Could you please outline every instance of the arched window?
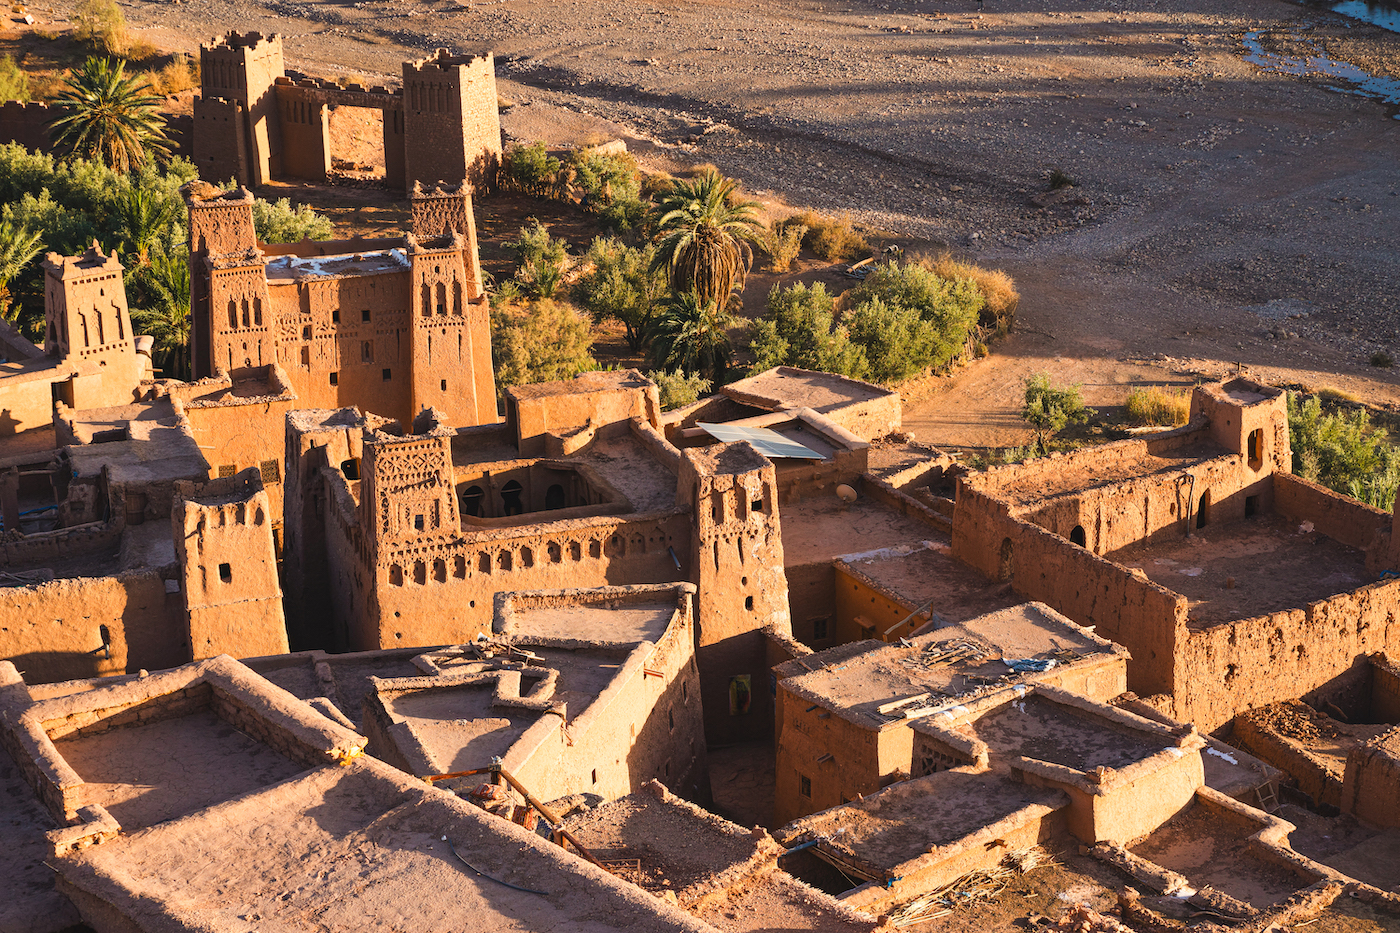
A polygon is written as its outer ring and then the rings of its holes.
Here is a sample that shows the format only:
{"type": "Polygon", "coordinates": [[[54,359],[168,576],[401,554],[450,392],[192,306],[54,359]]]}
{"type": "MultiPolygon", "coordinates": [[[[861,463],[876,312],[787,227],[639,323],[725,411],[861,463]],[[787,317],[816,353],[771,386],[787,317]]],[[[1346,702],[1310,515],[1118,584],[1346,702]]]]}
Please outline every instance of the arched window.
{"type": "Polygon", "coordinates": [[[482,507],[485,496],[482,488],[476,484],[466,490],[462,498],[462,506],[465,514],[475,517],[482,517],[482,507]]]}
{"type": "Polygon", "coordinates": [[[524,510],[521,499],[523,491],[521,484],[517,481],[511,479],[502,489],[502,511],[505,516],[521,515],[524,510]]]}
{"type": "Polygon", "coordinates": [[[1082,547],[1086,546],[1087,537],[1085,530],[1082,525],[1076,525],[1070,534],[1069,539],[1072,543],[1082,547]]]}
{"type": "Polygon", "coordinates": [[[1208,489],[1200,496],[1196,519],[1196,527],[1199,529],[1206,527],[1210,520],[1211,498],[1211,494],[1208,489]]]}
{"type": "Polygon", "coordinates": [[[546,510],[554,510],[564,508],[566,503],[566,497],[564,489],[562,485],[557,483],[549,486],[546,492],[545,503],[546,510]]]}
{"type": "Polygon", "coordinates": [[[436,313],[441,316],[447,315],[447,289],[445,283],[439,282],[436,286],[436,313]]]}
{"type": "Polygon", "coordinates": [[[228,319],[230,328],[235,330],[238,326],[237,311],[237,302],[231,298],[228,305],[228,319]]]}

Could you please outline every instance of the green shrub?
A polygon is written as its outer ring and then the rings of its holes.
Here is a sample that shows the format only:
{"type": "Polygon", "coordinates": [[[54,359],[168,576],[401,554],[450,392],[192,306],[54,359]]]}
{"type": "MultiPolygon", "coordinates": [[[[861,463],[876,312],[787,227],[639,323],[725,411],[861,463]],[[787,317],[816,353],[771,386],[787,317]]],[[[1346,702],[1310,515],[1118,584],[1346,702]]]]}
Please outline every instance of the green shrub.
{"type": "Polygon", "coordinates": [[[925,370],[944,371],[968,346],[985,302],[975,285],[968,280],[946,280],[921,263],[902,265],[887,261],[877,266],[858,287],[847,294],[852,307],[845,320],[852,342],[862,347],[870,368],[870,377],[879,382],[895,382],[909,378],[925,370]]]}
{"type": "Polygon", "coordinates": [[[1370,366],[1380,368],[1390,368],[1394,366],[1394,361],[1390,354],[1385,351],[1376,351],[1369,359],[1370,366]]]}
{"type": "Polygon", "coordinates": [[[597,364],[591,355],[591,333],[587,317],[570,304],[546,299],[525,302],[501,303],[491,311],[492,352],[498,390],[502,391],[509,386],[568,379],[580,372],[597,369],[597,364]]]}
{"type": "Polygon", "coordinates": [[[514,276],[515,280],[527,294],[539,298],[551,298],[562,282],[564,274],[568,266],[567,245],[563,240],[554,239],[537,219],[531,227],[521,229],[517,240],[507,243],[517,254],[517,268],[514,276]]]}
{"type": "Polygon", "coordinates": [[[630,349],[635,352],[641,349],[652,322],[654,305],[666,291],[666,279],[663,271],[650,269],[654,251],[651,246],[630,247],[613,237],[599,237],[594,240],[581,261],[588,270],[579,279],[575,287],[575,297],[597,322],[613,318],[625,326],[625,338],[630,349]]]}
{"type": "Polygon", "coordinates": [[[651,379],[658,385],[662,410],[669,410],[691,404],[710,391],[713,383],[697,373],[688,374],[683,370],[679,369],[674,371],[657,370],[649,374],[651,379]]]}
{"type": "Polygon", "coordinates": [[[1190,394],[1187,390],[1173,390],[1158,386],[1136,387],[1131,390],[1126,401],[1126,412],[1130,421],[1138,425],[1166,425],[1175,426],[1187,424],[1189,418],[1190,394]]]}
{"type": "Polygon", "coordinates": [[[832,218],[808,211],[787,218],[778,225],[784,229],[794,226],[805,226],[808,228],[802,243],[827,262],[847,262],[869,256],[873,252],[867,241],[855,231],[848,217],[832,218]]]}
{"type": "Polygon", "coordinates": [[[987,269],[974,264],[954,259],[950,254],[944,253],[931,261],[930,266],[935,273],[947,279],[966,279],[971,281],[984,298],[984,307],[978,325],[1003,335],[1009,331],[1019,304],[1019,295],[1011,275],[1001,270],[987,269]]]}
{"type": "Polygon", "coordinates": [[[287,197],[275,201],[255,200],[253,206],[254,227],[259,241],[267,244],[294,243],[304,240],[326,240],[332,238],[333,226],[329,219],[316,213],[310,206],[303,204],[293,206],[287,197]]]}
{"type": "Polygon", "coordinates": [[[16,63],[11,55],[0,55],[0,100],[13,100],[27,102],[31,100],[31,91],[28,76],[16,63]]]}
{"type": "Polygon", "coordinates": [[[1096,412],[1084,405],[1078,385],[1057,385],[1051,382],[1048,374],[1040,373],[1028,379],[1025,386],[1022,418],[1036,429],[1039,449],[1046,450],[1049,438],[1071,424],[1085,423],[1096,412]]]}
{"type": "Polygon", "coordinates": [[[629,198],[610,202],[599,214],[600,224],[605,229],[621,233],[632,233],[638,240],[650,239],[653,217],[647,203],[635,198],[629,198]]]}
{"type": "Polygon", "coordinates": [[[1060,169],[1056,168],[1049,171],[1047,176],[1050,190],[1059,190],[1071,187],[1076,187],[1078,184],[1077,180],[1060,169]]]}
{"type": "Polygon", "coordinates": [[[846,329],[836,323],[834,301],[821,282],[809,287],[800,283],[787,289],[775,285],[769,293],[766,316],[755,325],[751,346],[757,358],[754,369],[760,371],[781,365],[836,373],[863,379],[870,368],[864,350],[852,343],[846,329]]]}
{"type": "Polygon", "coordinates": [[[1369,414],[1364,408],[1334,413],[1324,412],[1321,397],[1314,395],[1302,401],[1293,393],[1289,393],[1287,404],[1294,474],[1387,511],[1394,507],[1396,490],[1400,483],[1400,449],[1389,442],[1385,432],[1371,425],[1369,414]]]}
{"type": "Polygon", "coordinates": [[[583,207],[599,213],[611,204],[621,201],[640,202],[640,174],[635,158],[628,153],[603,152],[595,148],[576,151],[570,161],[573,182],[581,189],[583,207]]]}
{"type": "Polygon", "coordinates": [[[81,41],[90,45],[95,51],[113,56],[123,56],[127,54],[130,44],[125,18],[115,0],[78,0],[73,14],[74,34],[81,41]]]}
{"type": "Polygon", "coordinates": [[[772,227],[759,236],[759,246],[769,255],[768,272],[783,273],[789,271],[792,263],[798,256],[808,229],[805,225],[799,224],[778,225],[772,227]]]}
{"type": "Polygon", "coordinates": [[[549,197],[554,189],[562,164],[558,159],[549,156],[543,142],[537,142],[527,146],[517,145],[506,151],[502,157],[499,177],[501,187],[514,192],[540,198],[549,197]]]}

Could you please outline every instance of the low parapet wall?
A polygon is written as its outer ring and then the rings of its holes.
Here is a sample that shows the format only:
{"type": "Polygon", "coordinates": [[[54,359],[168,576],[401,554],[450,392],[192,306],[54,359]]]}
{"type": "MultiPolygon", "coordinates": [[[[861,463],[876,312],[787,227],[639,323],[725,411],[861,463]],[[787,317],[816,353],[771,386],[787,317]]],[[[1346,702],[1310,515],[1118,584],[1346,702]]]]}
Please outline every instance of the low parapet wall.
{"type": "Polygon", "coordinates": [[[1391,529],[1392,515],[1294,475],[1281,473],[1273,475],[1274,507],[1277,512],[1295,521],[1312,523],[1317,532],[1338,542],[1366,553],[1368,570],[1381,570],[1388,555],[1381,546],[1385,533],[1391,529]]]}

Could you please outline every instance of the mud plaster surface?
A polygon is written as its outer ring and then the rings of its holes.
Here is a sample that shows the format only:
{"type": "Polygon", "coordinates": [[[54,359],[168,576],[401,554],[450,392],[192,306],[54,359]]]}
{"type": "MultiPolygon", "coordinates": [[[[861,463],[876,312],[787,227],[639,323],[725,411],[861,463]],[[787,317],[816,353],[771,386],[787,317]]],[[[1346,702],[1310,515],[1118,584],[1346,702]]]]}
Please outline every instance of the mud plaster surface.
{"type": "Polygon", "coordinates": [[[1193,804],[1164,824],[1144,841],[1131,848],[1135,854],[1184,875],[1196,888],[1209,884],[1224,893],[1260,908],[1279,902],[1308,884],[1295,875],[1254,855],[1247,844],[1248,834],[1230,822],[1218,819],[1198,805],[1193,804]]]}
{"type": "Polygon", "coordinates": [[[305,768],[241,733],[207,709],[174,719],[112,730],[96,735],[61,739],[53,744],[90,787],[89,802],[103,805],[126,831],[147,826],[195,811],[285,779],[301,772],[305,768]]]}
{"type": "Polygon", "coordinates": [[[1193,529],[1191,536],[1129,547],[1108,555],[1108,559],[1145,572],[1152,581],[1189,599],[1192,621],[1205,625],[1244,619],[1298,607],[1375,582],[1373,575],[1365,571],[1365,553],[1341,544],[1317,532],[1300,533],[1300,525],[1276,514],[1193,529]]]}
{"type": "Polygon", "coordinates": [[[676,488],[676,477],[631,436],[595,440],[577,459],[593,467],[616,489],[627,497],[636,513],[667,509],[675,506],[676,488]]]}
{"type": "Polygon", "coordinates": [[[168,900],[174,906],[228,924],[243,921],[237,928],[292,931],[396,930],[520,930],[588,933],[617,929],[642,929],[638,909],[621,910],[617,894],[598,890],[514,838],[489,831],[485,813],[477,820],[419,804],[396,784],[370,775],[366,764],[309,771],[299,779],[223,808],[152,828],[85,851],[84,858],[129,877],[142,892],[168,900]],[[446,835],[477,869],[503,881],[547,892],[543,895],[518,892],[473,873],[454,856],[441,836],[446,835]]]}
{"type": "Polygon", "coordinates": [[[962,622],[986,613],[1016,605],[1021,601],[1008,584],[991,581],[951,556],[947,537],[931,530],[927,538],[935,545],[903,556],[855,562],[851,566],[883,587],[913,609],[932,601],[932,612],[944,621],[962,622]]]}
{"type": "Polygon", "coordinates": [[[810,889],[783,871],[779,870],[766,873],[730,890],[726,898],[708,902],[697,914],[704,921],[727,933],[773,933],[799,930],[817,933],[847,933],[856,928],[828,906],[813,902],[810,889]]]}
{"type": "Polygon", "coordinates": [[[976,735],[990,746],[993,758],[1019,755],[1084,771],[1098,767],[1121,768],[1150,756],[1166,747],[1166,740],[1155,744],[1139,739],[1037,696],[1010,703],[981,718],[972,727],[976,735]]]}
{"type": "Polygon", "coordinates": [[[1004,496],[1017,503],[1026,503],[1063,494],[1079,492],[1163,473],[1177,473],[1202,461],[1228,453],[1223,447],[1212,442],[1202,442],[1139,457],[1111,461],[1096,465],[1075,467],[1063,463],[1058,471],[1036,474],[1033,480],[1023,485],[1014,485],[1002,491],[1004,496]]]}
{"type": "Polygon", "coordinates": [[[0,747],[0,844],[0,929],[12,933],[48,933],[65,929],[79,921],[78,913],[69,901],[54,890],[53,873],[43,863],[49,852],[49,845],[44,833],[58,826],[38,802],[6,751],[0,747]]]}
{"type": "Polygon", "coordinates": [[[744,827],[764,826],[771,828],[774,821],[774,802],[776,778],[776,757],[772,740],[765,740],[707,749],[707,760],[710,773],[714,812],[744,827]]]}
{"type": "Polygon", "coordinates": [[[1400,884],[1400,829],[1382,830],[1361,823],[1348,814],[1325,817],[1295,805],[1285,805],[1275,814],[1298,827],[1289,835],[1289,845],[1299,853],[1335,868],[1358,880],[1389,890],[1400,884]]]}
{"type": "Polygon", "coordinates": [[[1037,789],[992,772],[976,774],[945,770],[856,803],[808,819],[821,833],[833,835],[827,844],[839,851],[844,851],[869,864],[889,869],[929,852],[931,848],[947,845],[1033,804],[1066,805],[1068,800],[1058,791],[1037,789]]]}
{"type": "Polygon", "coordinates": [[[631,604],[614,607],[572,605],[532,609],[515,612],[509,634],[516,637],[567,638],[588,641],[627,642],[657,641],[664,633],[676,610],[674,602],[642,605],[631,604]]]}
{"type": "Polygon", "coordinates": [[[863,496],[848,508],[833,494],[784,503],[780,509],[785,565],[791,567],[826,561],[845,555],[862,553],[883,548],[917,544],[937,535],[934,527],[906,517],[863,496]]]}

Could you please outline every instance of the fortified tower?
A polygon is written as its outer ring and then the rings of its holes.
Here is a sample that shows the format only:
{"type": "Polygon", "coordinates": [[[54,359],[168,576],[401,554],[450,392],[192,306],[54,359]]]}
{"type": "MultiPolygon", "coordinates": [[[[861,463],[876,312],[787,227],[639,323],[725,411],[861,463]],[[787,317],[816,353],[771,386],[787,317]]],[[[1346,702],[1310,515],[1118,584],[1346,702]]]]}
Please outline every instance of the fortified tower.
{"type": "Polygon", "coordinates": [[[412,202],[414,235],[407,240],[411,272],[410,301],[411,305],[412,359],[411,407],[415,413],[431,408],[441,410],[455,423],[471,425],[489,423],[496,419],[496,397],[490,345],[489,304],[482,287],[469,184],[450,189],[436,188],[425,195],[416,185],[412,202]]]}
{"type": "Polygon", "coordinates": [[[454,475],[450,443],[455,432],[444,423],[440,412],[428,410],[415,419],[413,434],[400,435],[365,428],[361,469],[360,520],[370,539],[372,551],[379,552],[389,548],[409,547],[460,534],[461,524],[453,482],[454,475]]]}
{"type": "Polygon", "coordinates": [[[478,185],[485,182],[502,152],[493,55],[473,56],[452,56],[447,49],[438,49],[432,57],[403,64],[403,129],[405,142],[406,182],[408,186],[466,179],[478,185]]]}
{"type": "Polygon", "coordinates": [[[244,184],[262,185],[281,172],[282,137],[274,83],[285,74],[281,36],[231,32],[201,47],[201,96],[195,100],[194,160],[203,177],[222,179],[232,177],[244,184]]]}
{"type": "Polygon", "coordinates": [[[773,709],[763,628],[772,625],[790,635],[790,617],[778,507],[775,467],[747,442],[683,450],[678,496],[694,509],[692,576],[698,590],[698,659],[706,714],[707,741],[713,745],[761,737],[770,733],[773,709]]]}
{"type": "Polygon", "coordinates": [[[249,468],[236,476],[200,484],[177,481],[171,515],[178,563],[183,569],[182,585],[192,656],[196,660],[226,653],[241,657],[286,653],[289,649],[278,578],[270,506],[256,468],[249,468]]]}
{"type": "Polygon", "coordinates": [[[81,257],[66,257],[50,252],[44,261],[45,279],[45,354],[77,365],[78,373],[67,385],[64,402],[74,408],[101,407],[131,402],[133,390],[143,376],[144,360],[136,352],[125,290],[122,265],[114,255],[104,255],[96,243],[81,257]]]}
{"type": "Polygon", "coordinates": [[[253,195],[244,187],[223,195],[201,200],[190,188],[186,192],[189,213],[191,282],[191,331],[192,375],[195,380],[246,366],[264,365],[275,360],[274,329],[266,280],[265,262],[259,252],[252,214],[253,195]]]}

